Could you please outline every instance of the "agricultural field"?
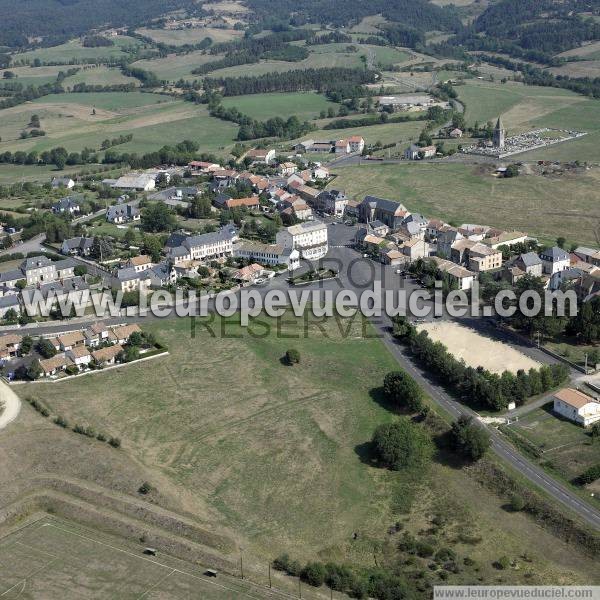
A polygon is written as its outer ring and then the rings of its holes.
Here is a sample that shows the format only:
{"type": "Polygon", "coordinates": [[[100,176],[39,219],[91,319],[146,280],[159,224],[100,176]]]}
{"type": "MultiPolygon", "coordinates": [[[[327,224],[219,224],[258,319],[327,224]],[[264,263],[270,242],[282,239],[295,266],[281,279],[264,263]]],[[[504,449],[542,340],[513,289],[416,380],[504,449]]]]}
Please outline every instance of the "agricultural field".
{"type": "Polygon", "coordinates": [[[156,29],[140,28],[136,32],[158,43],[162,43],[174,46],[181,46],[187,44],[195,44],[201,42],[204,38],[209,37],[213,40],[213,43],[227,42],[243,36],[244,32],[240,30],[222,28],[200,27],[195,28],[175,29],[156,29]]]}
{"type": "Polygon", "coordinates": [[[65,70],[65,67],[56,66],[34,67],[25,66],[21,67],[12,67],[8,69],[0,70],[0,78],[4,82],[11,81],[20,83],[26,86],[32,85],[37,86],[55,82],[57,78],[59,71],[65,70]],[[4,79],[4,75],[8,70],[16,75],[16,79],[4,79]]]}
{"type": "Polygon", "coordinates": [[[558,57],[567,58],[577,57],[586,60],[596,60],[600,59],[600,41],[589,43],[579,47],[568,50],[557,55],[558,57]]]}
{"type": "Polygon", "coordinates": [[[584,471],[591,466],[600,462],[600,444],[594,444],[589,434],[584,428],[556,415],[552,411],[552,401],[545,405],[530,412],[511,425],[511,428],[541,451],[540,462],[558,472],[564,479],[571,481],[575,479],[584,471]]]}
{"type": "Polygon", "coordinates": [[[193,75],[191,71],[203,64],[217,60],[221,57],[217,55],[203,54],[202,51],[195,51],[187,54],[180,55],[172,54],[162,58],[148,59],[136,61],[132,66],[141,68],[155,73],[158,78],[162,80],[175,81],[181,78],[192,80],[203,76],[193,75]]]}
{"type": "MultiPolygon", "coordinates": [[[[216,580],[205,575],[205,570],[209,565],[202,566],[175,559],[160,553],[156,557],[143,555],[144,546],[140,543],[133,544],[72,522],[48,515],[1,539],[0,546],[0,594],[7,599],[17,598],[54,597],[83,600],[100,596],[104,597],[137,598],[142,596],[151,600],[166,597],[176,600],[199,596],[207,600],[222,600],[268,598],[278,597],[276,593],[237,578],[221,573],[216,580]]],[[[306,590],[302,594],[309,599],[317,597],[316,593],[306,590]]]]}
{"type": "MultiPolygon", "coordinates": [[[[385,373],[397,365],[382,343],[357,321],[305,321],[287,315],[280,323],[264,318],[252,324],[252,333],[229,320],[197,321],[194,334],[187,318],[143,324],[169,346],[170,356],[78,380],[32,386],[29,392],[72,421],[93,424],[118,434],[123,439],[122,455],[143,464],[166,491],[176,490],[186,502],[186,511],[211,524],[214,531],[228,530],[249,557],[268,559],[283,551],[302,560],[317,558],[372,566],[373,554],[385,561],[397,544],[387,544],[389,525],[399,521],[404,530],[416,535],[428,527],[434,514],[444,523],[441,539],[458,553],[476,560],[477,576],[497,579],[499,574],[491,565],[500,555],[531,555],[533,561],[507,575],[511,581],[586,582],[595,579],[590,561],[537,527],[523,514],[505,512],[501,499],[485,491],[464,471],[448,466],[444,460],[432,464],[429,473],[391,472],[372,467],[364,447],[376,426],[395,418],[385,407],[377,389],[385,373]],[[293,368],[281,363],[282,355],[289,346],[299,349],[302,362],[293,368]],[[81,402],[83,387],[93,402],[81,402]],[[198,385],[198,364],[202,366],[202,385],[198,385]]],[[[466,581],[476,576],[470,568],[457,578],[466,581]]]]}
{"type": "Polygon", "coordinates": [[[337,111],[340,106],[330,101],[323,95],[311,92],[303,93],[286,93],[256,94],[243,96],[227,97],[223,99],[222,103],[226,108],[235,107],[245,114],[258,120],[265,120],[275,117],[286,118],[293,115],[297,116],[300,120],[310,120],[319,116],[320,112],[332,108],[337,111]]]}
{"type": "Polygon", "coordinates": [[[125,93],[110,93],[84,94],[68,93],[41,98],[32,103],[3,110],[0,114],[0,151],[33,150],[41,151],[62,145],[70,151],[79,151],[85,147],[98,149],[104,139],[132,133],[134,137],[131,142],[115,147],[120,151],[145,153],[169,143],[176,143],[186,139],[195,139],[205,151],[214,151],[232,144],[237,132],[237,126],[209,116],[206,106],[190,104],[164,95],[137,92],[125,93]],[[42,127],[47,136],[22,140],[18,137],[34,113],[40,117],[42,127]]]}
{"type": "Polygon", "coordinates": [[[97,85],[106,86],[111,85],[132,84],[139,87],[140,83],[136,78],[126,76],[117,68],[112,68],[101,65],[83,65],[76,74],[65,79],[62,85],[68,92],[75,84],[82,83],[89,85],[97,85]]]}
{"type": "Polygon", "coordinates": [[[431,218],[435,217],[458,223],[483,223],[509,230],[513,229],[525,231],[545,242],[554,242],[557,236],[565,236],[569,242],[591,245],[596,243],[594,231],[600,218],[597,202],[597,191],[600,184],[600,171],[595,169],[579,174],[551,180],[538,175],[524,175],[511,179],[497,179],[492,176],[490,167],[440,162],[424,164],[409,163],[380,165],[369,164],[333,169],[337,176],[333,185],[360,200],[367,194],[385,197],[403,202],[409,210],[421,212],[431,218]]]}
{"type": "Polygon", "coordinates": [[[28,64],[38,59],[45,63],[56,63],[67,64],[73,61],[84,61],[88,59],[109,58],[117,58],[125,56],[124,48],[136,47],[141,45],[140,40],[126,36],[118,36],[110,39],[114,42],[113,46],[85,48],[79,40],[73,40],[60,45],[46,48],[40,48],[35,50],[24,52],[20,52],[13,55],[13,64],[28,64]]]}

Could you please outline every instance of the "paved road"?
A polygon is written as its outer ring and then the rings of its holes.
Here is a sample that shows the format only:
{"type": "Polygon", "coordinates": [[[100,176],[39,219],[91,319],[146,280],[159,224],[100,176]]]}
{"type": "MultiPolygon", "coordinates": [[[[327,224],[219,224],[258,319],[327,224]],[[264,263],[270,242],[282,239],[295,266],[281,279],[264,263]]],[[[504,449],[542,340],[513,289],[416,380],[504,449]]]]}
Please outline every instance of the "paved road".
{"type": "MultiPolygon", "coordinates": [[[[340,264],[353,266],[348,273],[341,271],[339,280],[332,280],[304,287],[300,290],[334,290],[347,289],[359,292],[370,287],[375,275],[381,280],[386,290],[417,289],[417,285],[396,275],[395,268],[388,267],[365,260],[360,260],[360,254],[348,247],[355,233],[355,228],[338,224],[329,226],[330,251],[326,260],[334,267],[340,264]]],[[[575,494],[521,454],[494,427],[487,427],[491,435],[493,451],[523,476],[595,528],[600,529],[600,511],[587,504],[575,494]]],[[[460,415],[477,416],[475,412],[455,400],[436,382],[431,380],[427,373],[412,362],[405,348],[391,337],[391,319],[385,315],[372,321],[376,330],[399,364],[416,379],[438,405],[455,419],[460,415]]],[[[89,319],[31,326],[36,334],[54,334],[85,327],[89,319]]],[[[264,293],[274,289],[289,290],[284,276],[279,276],[257,289],[264,293]]],[[[550,358],[536,348],[519,346],[520,350],[526,352],[540,362],[549,362],[550,358]]],[[[101,319],[106,325],[138,320],[134,317],[111,317],[101,319]]],[[[516,346],[515,340],[506,338],[506,342],[516,346]]],[[[481,318],[479,326],[485,327],[481,318]]],[[[469,320],[468,325],[473,327],[473,322],[469,320]]],[[[149,315],[145,318],[157,318],[149,315]]]]}
{"type": "Polygon", "coordinates": [[[16,419],[20,411],[21,405],[21,401],[10,386],[2,381],[0,381],[0,405],[4,406],[0,414],[0,430],[4,428],[16,419]]]}

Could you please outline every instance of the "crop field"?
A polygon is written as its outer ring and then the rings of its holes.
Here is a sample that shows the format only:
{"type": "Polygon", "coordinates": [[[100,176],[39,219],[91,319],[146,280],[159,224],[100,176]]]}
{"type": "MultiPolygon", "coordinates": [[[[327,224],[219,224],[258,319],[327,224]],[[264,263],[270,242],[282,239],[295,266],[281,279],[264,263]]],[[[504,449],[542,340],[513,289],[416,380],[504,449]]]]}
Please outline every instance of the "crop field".
{"type": "Polygon", "coordinates": [[[591,43],[586,44],[580,47],[577,47],[561,53],[556,56],[565,58],[576,57],[581,58],[585,60],[593,60],[600,59],[600,42],[596,41],[591,43]]]}
{"type": "Polygon", "coordinates": [[[160,554],[156,557],[143,555],[143,544],[134,545],[73,523],[51,516],[47,516],[0,540],[0,596],[9,600],[48,597],[84,600],[88,598],[146,598],[150,600],[168,597],[173,599],[198,598],[217,600],[276,598],[281,596],[276,593],[233,577],[221,574],[215,579],[205,576],[203,567],[160,554]]]}
{"type": "Polygon", "coordinates": [[[594,444],[592,439],[584,428],[556,415],[552,411],[552,401],[542,407],[534,410],[521,418],[511,426],[514,430],[543,452],[540,462],[547,463],[563,477],[570,481],[574,479],[589,467],[600,462],[600,444],[594,444]]]}
{"type": "Polygon", "coordinates": [[[180,55],[172,54],[162,58],[141,60],[133,63],[133,67],[138,67],[155,73],[158,78],[162,80],[174,81],[182,78],[192,80],[203,76],[193,75],[191,71],[203,64],[217,60],[222,57],[218,55],[203,54],[202,51],[195,51],[187,54],[180,55]]]}
{"type": "MultiPolygon", "coordinates": [[[[194,335],[187,318],[143,323],[169,345],[169,356],[147,363],[133,364],[110,374],[100,373],[82,379],[33,386],[29,391],[71,421],[88,423],[119,434],[123,441],[122,453],[145,465],[164,489],[187,490],[187,510],[193,510],[199,519],[209,519],[217,532],[227,527],[248,556],[270,558],[284,551],[301,560],[316,559],[373,565],[373,553],[384,558],[393,548],[386,543],[388,526],[399,520],[414,535],[427,526],[433,514],[444,520],[448,545],[476,560],[478,577],[498,576],[491,563],[501,555],[531,554],[533,563],[522,571],[510,573],[511,581],[584,582],[595,579],[590,561],[534,525],[525,515],[504,512],[501,500],[483,489],[465,472],[435,461],[427,473],[390,472],[373,467],[365,457],[365,447],[375,427],[394,418],[377,391],[385,373],[397,367],[393,357],[362,321],[297,319],[287,314],[280,322],[262,316],[246,331],[231,320],[197,321],[194,335]],[[301,363],[293,368],[281,363],[284,351],[292,346],[300,350],[301,363]],[[479,541],[457,542],[462,537],[479,541]],[[524,575],[533,568],[536,575],[524,575]]],[[[465,581],[476,576],[470,571],[464,571],[465,581]]]]}
{"type": "Polygon", "coordinates": [[[367,165],[333,169],[338,176],[333,185],[359,200],[367,194],[385,197],[403,202],[410,210],[422,212],[431,218],[439,218],[459,223],[483,223],[509,230],[522,230],[547,242],[553,242],[560,234],[572,242],[594,245],[595,241],[594,230],[600,218],[597,200],[597,191],[600,184],[600,172],[596,169],[580,175],[549,180],[543,176],[524,175],[511,179],[495,179],[487,168],[469,165],[444,163],[367,165]]]}
{"type": "Polygon", "coordinates": [[[225,42],[242,37],[244,32],[233,29],[202,27],[196,28],[188,28],[179,30],[165,29],[156,29],[140,28],[137,32],[157,42],[175,46],[179,46],[187,44],[193,44],[201,42],[204,38],[209,37],[216,43],[225,42]]]}
{"type": "Polygon", "coordinates": [[[209,116],[206,106],[191,104],[162,95],[135,92],[127,93],[113,93],[81,94],[69,93],[44,97],[33,103],[14,107],[0,112],[0,151],[10,150],[41,151],[61,145],[72,151],[79,151],[85,147],[98,149],[104,139],[130,133],[134,135],[133,141],[115,148],[121,151],[145,153],[169,143],[176,143],[186,139],[195,139],[205,151],[217,150],[231,144],[237,133],[237,126],[209,116]],[[33,113],[38,114],[47,136],[22,140],[19,136],[33,113]]]}
{"type": "Polygon", "coordinates": [[[224,98],[222,104],[226,107],[237,107],[241,112],[259,120],[265,120],[275,117],[286,118],[293,115],[297,116],[300,120],[309,120],[319,116],[320,111],[332,108],[337,111],[339,105],[329,101],[324,95],[311,92],[303,93],[283,93],[263,94],[229,97],[224,98]]]}
{"type": "Polygon", "coordinates": [[[118,36],[110,39],[114,42],[113,46],[85,48],[79,40],[73,40],[60,45],[47,48],[41,48],[30,51],[18,53],[13,56],[13,63],[18,64],[25,64],[30,63],[37,58],[43,62],[66,63],[73,60],[79,60],[121,57],[125,55],[123,48],[142,45],[140,41],[130,37],[124,36],[118,36]]]}
{"type": "Polygon", "coordinates": [[[64,70],[64,67],[55,66],[35,67],[24,66],[22,67],[12,67],[8,69],[0,70],[0,78],[4,82],[11,81],[15,81],[24,85],[25,86],[31,85],[38,86],[56,81],[57,76],[60,70],[64,70]],[[14,73],[17,79],[4,79],[4,73],[8,71],[14,73]]]}
{"type": "Polygon", "coordinates": [[[65,79],[62,85],[65,89],[70,90],[73,85],[80,83],[84,83],[88,85],[102,85],[133,84],[138,87],[141,83],[135,78],[125,76],[118,68],[111,68],[100,65],[82,65],[78,73],[65,79]]]}

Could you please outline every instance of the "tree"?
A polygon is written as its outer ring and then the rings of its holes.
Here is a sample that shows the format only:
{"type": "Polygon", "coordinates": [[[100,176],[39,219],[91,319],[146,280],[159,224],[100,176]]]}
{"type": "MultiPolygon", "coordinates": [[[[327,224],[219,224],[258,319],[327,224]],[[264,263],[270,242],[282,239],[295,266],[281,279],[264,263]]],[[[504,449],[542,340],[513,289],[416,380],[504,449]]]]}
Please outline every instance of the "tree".
{"type": "Polygon", "coordinates": [[[40,337],[36,345],[36,350],[42,357],[47,359],[55,356],[57,352],[53,344],[48,340],[40,337]]]}
{"type": "Polygon", "coordinates": [[[160,262],[162,250],[162,245],[159,237],[152,235],[145,235],[143,239],[143,249],[145,253],[149,255],[154,263],[160,262]]]}
{"type": "Polygon", "coordinates": [[[562,236],[558,236],[556,240],[556,243],[559,248],[564,248],[564,247],[566,243],[566,238],[562,236]]]}
{"type": "Polygon", "coordinates": [[[427,465],[433,455],[433,445],[430,437],[423,429],[406,419],[406,417],[392,423],[379,426],[375,431],[372,441],[373,449],[380,463],[390,469],[397,470],[404,468],[422,468],[427,465]]]}
{"type": "Polygon", "coordinates": [[[22,379],[33,381],[39,378],[42,373],[42,369],[39,360],[35,359],[30,364],[26,366],[22,365],[18,367],[15,373],[17,378],[22,379]]]}
{"type": "Polygon", "coordinates": [[[590,435],[592,442],[593,444],[597,438],[600,438],[600,422],[595,422],[592,426],[590,430],[590,435]]]}
{"type": "Polygon", "coordinates": [[[516,494],[511,497],[510,502],[510,509],[515,512],[521,511],[526,507],[526,503],[523,497],[516,494]]]}
{"type": "Polygon", "coordinates": [[[19,350],[20,355],[23,356],[28,355],[31,350],[33,346],[33,338],[27,335],[22,338],[19,350]]]}
{"type": "Polygon", "coordinates": [[[128,344],[119,354],[119,361],[126,363],[131,362],[139,359],[140,353],[139,348],[140,347],[128,344]]]}
{"type": "Polygon", "coordinates": [[[383,387],[386,398],[398,408],[410,410],[412,412],[419,412],[423,407],[423,393],[421,389],[414,379],[404,371],[395,371],[387,374],[384,379],[383,387]]]}
{"type": "Polygon", "coordinates": [[[135,230],[131,227],[129,227],[125,233],[123,237],[123,242],[128,246],[130,246],[134,244],[136,240],[136,234],[135,230]]]}
{"type": "Polygon", "coordinates": [[[468,417],[463,415],[456,421],[452,425],[450,436],[451,447],[459,454],[465,458],[472,461],[476,461],[483,457],[491,444],[489,433],[482,427],[474,423],[472,417],[468,417]]]}
{"type": "Polygon", "coordinates": [[[80,277],[82,277],[87,274],[87,267],[84,265],[76,265],[74,269],[74,275],[80,277]]]}
{"type": "Polygon", "coordinates": [[[175,216],[166,204],[160,202],[153,203],[144,208],[142,212],[142,228],[147,232],[154,232],[171,231],[177,224],[175,216]]]}
{"type": "Polygon", "coordinates": [[[288,349],[286,352],[285,357],[287,364],[290,365],[299,364],[300,360],[300,354],[298,350],[294,349],[288,349]]]}

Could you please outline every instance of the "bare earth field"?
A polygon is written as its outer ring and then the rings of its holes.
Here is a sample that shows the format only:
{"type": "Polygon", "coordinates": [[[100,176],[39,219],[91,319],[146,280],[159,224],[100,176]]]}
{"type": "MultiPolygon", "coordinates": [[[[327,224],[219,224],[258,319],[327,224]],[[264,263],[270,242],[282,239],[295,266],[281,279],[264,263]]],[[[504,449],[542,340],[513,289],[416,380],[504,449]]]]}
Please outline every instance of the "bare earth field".
{"type": "Polygon", "coordinates": [[[540,368],[538,363],[507,344],[482,335],[474,330],[454,322],[434,322],[418,325],[416,329],[426,331],[432,340],[442,342],[454,356],[465,361],[466,364],[474,368],[483,367],[491,372],[500,373],[506,370],[516,374],[519,369],[527,371],[531,368],[540,368]]]}

